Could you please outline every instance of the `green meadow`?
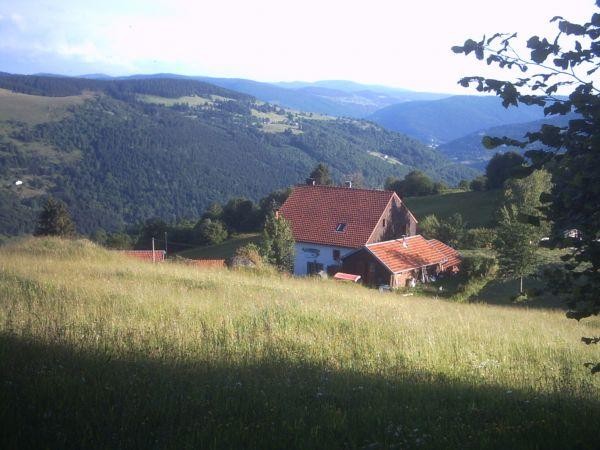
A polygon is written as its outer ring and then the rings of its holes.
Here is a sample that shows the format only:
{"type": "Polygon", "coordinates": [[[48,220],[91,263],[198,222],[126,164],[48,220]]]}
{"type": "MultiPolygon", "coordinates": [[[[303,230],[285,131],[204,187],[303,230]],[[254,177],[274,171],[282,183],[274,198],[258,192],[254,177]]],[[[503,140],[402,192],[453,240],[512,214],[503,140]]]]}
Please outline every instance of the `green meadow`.
{"type": "Polygon", "coordinates": [[[147,264],[99,248],[85,240],[29,239],[0,247],[0,447],[5,448],[396,448],[597,449],[600,422],[600,377],[590,375],[583,363],[598,359],[598,349],[580,343],[581,335],[600,335],[600,320],[566,320],[563,311],[453,302],[387,293],[328,280],[295,278],[268,272],[199,269],[175,263],[147,264]]]}
{"type": "Polygon", "coordinates": [[[434,214],[439,218],[446,218],[455,213],[460,213],[468,227],[488,227],[494,220],[494,213],[499,207],[501,199],[501,191],[497,190],[492,190],[488,191],[477,191],[455,192],[419,197],[413,197],[405,198],[406,204],[419,220],[430,214],[434,214]]]}

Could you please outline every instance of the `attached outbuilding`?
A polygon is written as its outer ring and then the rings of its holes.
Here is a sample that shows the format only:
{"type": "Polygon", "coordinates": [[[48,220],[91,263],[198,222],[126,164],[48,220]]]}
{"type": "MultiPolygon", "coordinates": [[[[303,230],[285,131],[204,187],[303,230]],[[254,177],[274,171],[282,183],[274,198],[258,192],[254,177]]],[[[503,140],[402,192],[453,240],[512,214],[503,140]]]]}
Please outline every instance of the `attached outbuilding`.
{"type": "Polygon", "coordinates": [[[461,260],[460,255],[456,250],[437,240],[427,240],[420,235],[370,244],[343,256],[342,272],[359,275],[365,284],[375,286],[388,285],[392,288],[405,287],[417,282],[427,282],[444,272],[454,273],[459,270],[461,260]]]}

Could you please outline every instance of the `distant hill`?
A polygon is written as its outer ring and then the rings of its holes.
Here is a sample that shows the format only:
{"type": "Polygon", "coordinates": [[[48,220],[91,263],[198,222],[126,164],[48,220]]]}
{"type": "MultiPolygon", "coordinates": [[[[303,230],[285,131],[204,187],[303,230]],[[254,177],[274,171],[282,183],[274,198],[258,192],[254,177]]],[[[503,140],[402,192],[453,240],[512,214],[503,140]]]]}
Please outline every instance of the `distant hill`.
{"type": "Polygon", "coordinates": [[[468,134],[496,126],[538,120],[544,117],[542,107],[521,105],[517,108],[513,107],[506,109],[502,106],[500,99],[494,96],[454,96],[447,98],[430,101],[417,101],[397,104],[382,109],[372,114],[369,119],[390,130],[401,132],[427,143],[436,145],[462,137],[468,134]]]}
{"type": "Polygon", "coordinates": [[[174,74],[144,74],[113,78],[103,74],[82,75],[82,78],[106,80],[111,79],[120,80],[164,78],[185,79],[202,81],[256,97],[259,100],[302,111],[345,117],[363,118],[382,108],[401,102],[420,100],[433,100],[447,97],[447,94],[417,92],[377,85],[366,85],[344,80],[338,80],[310,82],[283,82],[269,83],[237,78],[225,78],[198,76],[186,76],[174,74]]]}
{"type": "Polygon", "coordinates": [[[157,78],[108,80],[6,75],[0,78],[0,234],[14,234],[32,231],[34,218],[45,195],[51,193],[67,202],[81,232],[90,232],[98,228],[112,230],[156,216],[168,220],[198,217],[210,202],[243,196],[256,200],[275,189],[301,182],[317,162],[326,162],[339,183],[352,174],[360,174],[367,186],[380,187],[387,176],[401,177],[416,167],[438,180],[452,184],[464,178],[472,178],[477,172],[451,162],[437,151],[403,135],[385,130],[369,122],[292,111],[257,100],[251,96],[211,84],[194,80],[157,78]]]}
{"type": "MultiPolygon", "coordinates": [[[[519,140],[524,139],[526,133],[536,131],[544,124],[549,124],[559,126],[566,125],[573,116],[560,116],[558,117],[550,117],[540,120],[529,122],[514,124],[502,125],[475,132],[441,145],[437,149],[453,161],[473,168],[479,170],[483,170],[494,154],[499,152],[514,151],[519,153],[523,153],[530,148],[522,149],[518,147],[503,146],[497,149],[493,150],[486,149],[482,144],[482,138],[485,136],[500,137],[506,137],[519,140]]],[[[541,148],[537,143],[535,148],[541,148]]]]}

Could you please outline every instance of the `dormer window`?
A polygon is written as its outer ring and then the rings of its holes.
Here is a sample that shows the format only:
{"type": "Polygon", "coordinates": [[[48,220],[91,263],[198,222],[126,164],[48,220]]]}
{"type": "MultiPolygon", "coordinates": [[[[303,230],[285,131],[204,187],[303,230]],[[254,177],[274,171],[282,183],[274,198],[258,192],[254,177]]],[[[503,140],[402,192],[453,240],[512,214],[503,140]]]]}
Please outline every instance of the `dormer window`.
{"type": "Polygon", "coordinates": [[[346,227],[346,223],[338,223],[338,225],[336,227],[336,232],[342,232],[344,231],[346,227]]]}

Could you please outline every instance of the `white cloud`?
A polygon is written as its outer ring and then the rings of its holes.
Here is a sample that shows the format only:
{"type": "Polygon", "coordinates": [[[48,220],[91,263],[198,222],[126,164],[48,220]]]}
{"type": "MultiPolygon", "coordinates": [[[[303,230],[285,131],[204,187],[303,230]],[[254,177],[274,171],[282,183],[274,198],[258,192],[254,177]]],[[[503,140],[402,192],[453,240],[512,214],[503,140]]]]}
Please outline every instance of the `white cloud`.
{"type": "Polygon", "coordinates": [[[486,66],[452,53],[450,47],[470,37],[476,38],[498,31],[521,31],[525,35],[547,32],[549,18],[557,13],[578,20],[587,19],[592,10],[592,0],[527,0],[505,0],[501,8],[491,1],[475,0],[408,2],[389,0],[354,1],[350,0],[306,0],[302,2],[281,0],[199,1],[173,0],[120,2],[113,0],[101,2],[66,0],[57,3],[49,0],[22,0],[9,12],[0,2],[0,14],[7,18],[15,14],[21,18],[5,31],[0,25],[0,46],[65,58],[96,71],[109,67],[116,72],[129,73],[145,69],[149,70],[251,78],[262,80],[308,80],[339,78],[407,87],[412,89],[464,92],[456,86],[456,80],[463,76],[486,71],[486,66]]]}

